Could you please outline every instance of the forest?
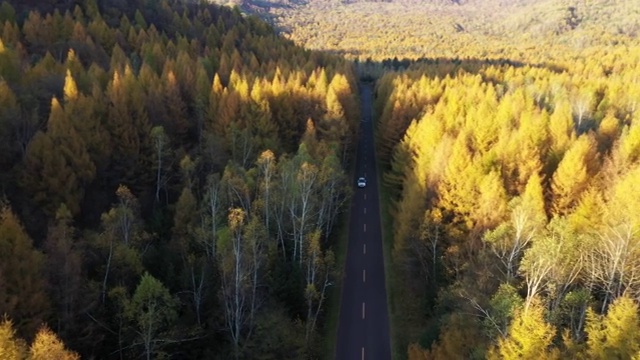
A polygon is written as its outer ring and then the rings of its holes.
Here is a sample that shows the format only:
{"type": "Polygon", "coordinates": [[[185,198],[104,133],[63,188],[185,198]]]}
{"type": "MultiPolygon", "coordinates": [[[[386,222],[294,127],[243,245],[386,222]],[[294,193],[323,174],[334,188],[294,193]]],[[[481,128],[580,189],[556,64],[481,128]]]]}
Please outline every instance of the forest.
{"type": "MultiPolygon", "coordinates": [[[[471,47],[457,59],[427,59],[406,63],[406,69],[386,72],[378,81],[376,102],[378,155],[386,169],[383,174],[391,219],[392,264],[396,278],[392,287],[393,336],[402,359],[631,359],[640,356],[639,276],[640,262],[640,125],[638,106],[640,83],[640,42],[622,34],[609,44],[595,33],[592,45],[556,53],[553,62],[546,59],[549,53],[534,51],[519,61],[474,58],[471,47]]],[[[554,45],[540,43],[537,48],[554,45]]]]}
{"type": "Polygon", "coordinates": [[[386,231],[389,298],[394,359],[640,359],[639,273],[640,267],[640,124],[638,106],[640,83],[638,1],[525,0],[480,0],[450,1],[431,0],[272,2],[266,17],[289,38],[310,49],[320,49],[354,59],[361,77],[376,79],[377,157],[382,166],[382,205],[386,231]]]}
{"type": "Polygon", "coordinates": [[[509,59],[513,61],[528,61],[532,51],[536,53],[536,61],[551,61],[566,52],[591,46],[607,45],[624,38],[637,36],[640,30],[640,2],[631,0],[368,0],[237,0],[246,11],[258,14],[268,20],[286,37],[308,49],[324,50],[362,61],[371,60],[379,62],[389,59],[454,58],[469,56],[484,59],[509,59]]]}
{"type": "Polygon", "coordinates": [[[386,227],[388,280],[394,359],[640,359],[639,273],[640,267],[640,128],[638,106],[640,83],[639,2],[602,0],[518,1],[485,0],[449,1],[396,0],[381,2],[361,1],[274,2],[267,18],[298,45],[340,54],[355,60],[360,76],[376,79],[377,155],[382,166],[382,203],[386,227]]]}
{"type": "Polygon", "coordinates": [[[321,357],[327,300],[340,271],[333,248],[351,190],[347,175],[357,134],[359,112],[353,63],[335,56],[305,49],[279,37],[271,26],[238,10],[205,3],[187,3],[179,0],[63,1],[5,1],[0,4],[0,320],[0,356],[4,359],[154,358],[211,359],[300,359],[321,357]]]}
{"type": "Polygon", "coordinates": [[[375,79],[376,154],[379,162],[392,339],[396,359],[640,359],[640,80],[639,1],[563,0],[217,1],[237,8],[172,0],[60,0],[2,1],[0,10],[0,353],[2,359],[107,358],[305,359],[326,357],[323,335],[330,334],[327,306],[340,281],[339,238],[351,195],[350,168],[358,135],[358,78],[375,79]]]}

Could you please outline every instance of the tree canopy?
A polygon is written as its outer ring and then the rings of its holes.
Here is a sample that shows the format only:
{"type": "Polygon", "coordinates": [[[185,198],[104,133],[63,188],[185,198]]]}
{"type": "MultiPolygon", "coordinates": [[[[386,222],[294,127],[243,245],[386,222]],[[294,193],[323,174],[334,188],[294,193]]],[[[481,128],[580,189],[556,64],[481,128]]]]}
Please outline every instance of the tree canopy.
{"type": "Polygon", "coordinates": [[[7,316],[0,329],[0,357],[41,359],[51,355],[60,359],[93,358],[168,357],[238,359],[266,357],[312,357],[320,355],[327,293],[322,285],[338,277],[333,261],[334,231],[349,196],[346,170],[352,158],[359,113],[355,96],[356,80],[352,64],[334,55],[306,50],[277,35],[273,28],[258,18],[213,3],[177,1],[82,1],[3,1],[0,6],[0,187],[0,316],[7,316]],[[276,321],[281,328],[277,338],[287,338],[289,346],[280,350],[270,343],[267,329],[276,321]],[[313,282],[304,274],[319,273],[313,282]],[[309,125],[319,130],[310,135],[309,125]]]}

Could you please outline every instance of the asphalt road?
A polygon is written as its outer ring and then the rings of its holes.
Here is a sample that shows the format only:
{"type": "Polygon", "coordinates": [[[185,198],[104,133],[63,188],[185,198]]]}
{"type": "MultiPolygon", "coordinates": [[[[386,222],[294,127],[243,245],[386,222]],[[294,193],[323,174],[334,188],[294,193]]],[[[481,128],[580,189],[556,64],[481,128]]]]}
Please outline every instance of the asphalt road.
{"type": "Polygon", "coordinates": [[[360,133],[356,163],[356,172],[353,180],[354,192],[351,211],[348,246],[345,264],[336,350],[336,359],[343,360],[376,359],[391,360],[389,324],[382,241],[379,210],[379,200],[374,147],[372,116],[372,85],[364,84],[360,89],[362,119],[360,125],[360,133]],[[357,188],[356,183],[357,178],[363,176],[368,180],[365,188],[357,188]]]}

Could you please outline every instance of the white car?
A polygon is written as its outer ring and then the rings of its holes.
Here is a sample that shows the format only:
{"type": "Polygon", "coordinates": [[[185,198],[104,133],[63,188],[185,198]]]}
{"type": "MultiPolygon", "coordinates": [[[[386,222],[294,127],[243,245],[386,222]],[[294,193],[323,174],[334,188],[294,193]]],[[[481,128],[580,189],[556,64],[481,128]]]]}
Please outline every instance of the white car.
{"type": "Polygon", "coordinates": [[[358,177],[357,186],[360,188],[364,188],[366,185],[366,179],[364,177],[360,177],[359,179],[358,177]]]}

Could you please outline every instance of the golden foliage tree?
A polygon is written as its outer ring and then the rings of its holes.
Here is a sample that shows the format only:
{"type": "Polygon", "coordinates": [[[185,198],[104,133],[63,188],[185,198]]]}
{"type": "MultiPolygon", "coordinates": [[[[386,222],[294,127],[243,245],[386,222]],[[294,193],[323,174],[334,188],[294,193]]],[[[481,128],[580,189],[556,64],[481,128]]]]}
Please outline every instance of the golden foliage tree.
{"type": "Polygon", "coordinates": [[[16,333],[13,327],[12,321],[5,317],[0,324],[0,358],[8,360],[21,360],[25,358],[26,352],[26,346],[23,340],[16,337],[16,333]]]}
{"type": "Polygon", "coordinates": [[[553,204],[553,210],[555,214],[565,214],[572,210],[579,200],[583,192],[587,187],[592,174],[596,171],[597,161],[596,144],[593,136],[582,136],[573,143],[564,156],[552,178],[553,204]]]}
{"type": "Polygon", "coordinates": [[[41,327],[29,349],[29,360],[79,360],[80,356],[74,352],[66,349],[64,344],[57,336],[54,332],[47,327],[41,327]]]}
{"type": "Polygon", "coordinates": [[[637,355],[640,350],[640,320],[638,314],[638,306],[633,300],[626,296],[622,296],[615,301],[610,307],[606,315],[598,315],[590,308],[587,313],[587,322],[586,326],[587,338],[587,345],[586,356],[592,359],[629,359],[637,355]]]}
{"type": "Polygon", "coordinates": [[[552,341],[555,334],[555,330],[552,325],[548,324],[544,318],[544,308],[540,303],[536,301],[530,307],[523,309],[517,313],[509,329],[508,336],[499,340],[497,346],[489,350],[488,359],[559,359],[559,354],[557,350],[552,348],[552,341]]]}

